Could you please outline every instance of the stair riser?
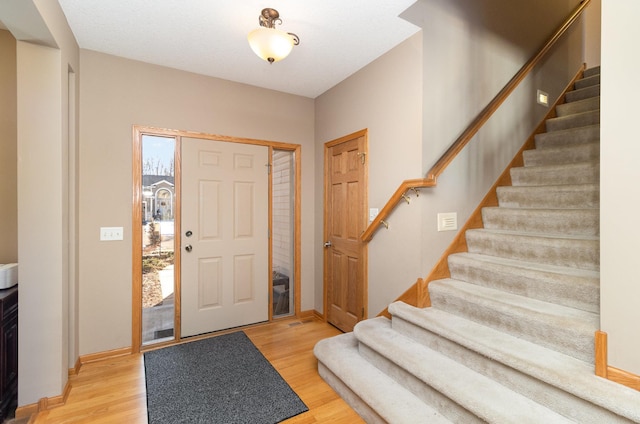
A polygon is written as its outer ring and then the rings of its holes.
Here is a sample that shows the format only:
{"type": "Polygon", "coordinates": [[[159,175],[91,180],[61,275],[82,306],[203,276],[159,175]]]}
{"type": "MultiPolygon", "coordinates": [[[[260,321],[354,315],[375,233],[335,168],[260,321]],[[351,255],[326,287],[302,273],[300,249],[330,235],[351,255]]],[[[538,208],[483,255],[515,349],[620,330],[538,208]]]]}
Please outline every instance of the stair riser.
{"type": "Polygon", "coordinates": [[[432,307],[460,316],[473,321],[555,350],[587,362],[592,362],[594,357],[593,342],[593,335],[595,328],[590,331],[579,331],[569,325],[559,326],[557,322],[548,320],[543,316],[524,310],[518,310],[505,305],[475,302],[450,291],[445,291],[431,283],[429,290],[432,307]]]}
{"type": "Polygon", "coordinates": [[[475,371],[496,380],[505,386],[534,400],[580,423],[592,423],[596,424],[622,422],[618,416],[556,387],[539,380],[535,375],[529,375],[485,356],[481,355],[429,330],[394,316],[393,321],[393,329],[406,336],[465,365],[475,371]]]}
{"type": "Polygon", "coordinates": [[[583,77],[589,77],[595,75],[600,75],[601,73],[601,68],[600,66],[596,66],[585,70],[583,74],[583,77]]]}
{"type": "Polygon", "coordinates": [[[480,424],[485,422],[458,404],[424,382],[416,377],[411,373],[394,363],[365,344],[361,342],[359,346],[360,354],[379,369],[392,378],[427,404],[432,406],[447,418],[453,422],[468,423],[476,423],[480,424]]]}
{"type": "Polygon", "coordinates": [[[598,279],[519,268],[496,264],[488,264],[458,255],[450,255],[449,260],[449,267],[451,278],[523,296],[599,314],[599,288],[598,279]]]}
{"type": "Polygon", "coordinates": [[[576,81],[574,85],[575,89],[581,89],[592,86],[601,84],[600,83],[600,76],[599,74],[597,75],[583,77],[582,79],[576,81]]]}
{"type": "Polygon", "coordinates": [[[596,97],[600,95],[600,85],[596,85],[580,89],[579,89],[566,93],[565,98],[566,102],[571,102],[585,99],[587,98],[596,97]]]}
{"type": "Polygon", "coordinates": [[[582,162],[599,161],[600,155],[600,144],[597,142],[572,147],[568,147],[557,149],[539,149],[527,150],[523,152],[524,165],[527,167],[536,166],[543,166],[569,164],[582,162]]]}
{"type": "Polygon", "coordinates": [[[600,96],[573,102],[561,104],[556,107],[556,113],[558,117],[567,116],[572,114],[595,110],[600,110],[600,96]]]}
{"type": "Polygon", "coordinates": [[[318,361],[318,372],[321,377],[344,400],[364,419],[367,424],[389,424],[381,417],[365,402],[347,386],[343,383],[341,379],[334,374],[331,370],[320,361],[318,361]]]}
{"type": "Polygon", "coordinates": [[[547,132],[558,131],[575,128],[599,124],[600,122],[600,115],[599,111],[590,111],[557,118],[548,119],[545,123],[547,132]]]}
{"type": "Polygon", "coordinates": [[[545,187],[497,187],[497,195],[500,206],[509,207],[534,208],[599,208],[599,190],[596,184],[589,186],[579,186],[571,187],[567,186],[545,187]]]}
{"type": "Polygon", "coordinates": [[[589,162],[587,163],[564,166],[527,167],[512,168],[511,173],[512,185],[517,186],[534,186],[557,185],[599,184],[599,164],[595,162],[589,162]]]}
{"type": "Polygon", "coordinates": [[[580,145],[587,143],[596,142],[600,140],[600,125],[593,125],[591,126],[582,127],[571,129],[537,134],[535,137],[535,144],[537,149],[565,147],[580,145]]]}
{"type": "Polygon", "coordinates": [[[580,235],[599,235],[599,211],[594,209],[589,210],[577,209],[569,210],[519,209],[497,208],[483,208],[482,213],[484,228],[491,229],[549,234],[580,235]]]}
{"type": "Polygon", "coordinates": [[[590,239],[579,239],[549,238],[488,232],[471,230],[466,232],[466,239],[469,252],[517,260],[589,270],[599,270],[599,241],[590,239]]]}

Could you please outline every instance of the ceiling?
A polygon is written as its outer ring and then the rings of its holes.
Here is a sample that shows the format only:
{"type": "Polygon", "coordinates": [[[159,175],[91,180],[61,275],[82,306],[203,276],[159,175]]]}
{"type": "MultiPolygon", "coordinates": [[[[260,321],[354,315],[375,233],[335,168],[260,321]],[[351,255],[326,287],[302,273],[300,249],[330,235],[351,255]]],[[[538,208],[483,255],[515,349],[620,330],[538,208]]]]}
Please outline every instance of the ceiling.
{"type": "Polygon", "coordinates": [[[398,16],[417,0],[414,0],[207,0],[58,0],[81,48],[97,51],[132,59],[312,98],[316,97],[357,71],[417,32],[419,28],[398,16]],[[285,60],[270,64],[258,58],[248,46],[247,34],[258,25],[258,16],[264,7],[276,8],[283,22],[277,28],[300,36],[300,43],[285,60]]]}

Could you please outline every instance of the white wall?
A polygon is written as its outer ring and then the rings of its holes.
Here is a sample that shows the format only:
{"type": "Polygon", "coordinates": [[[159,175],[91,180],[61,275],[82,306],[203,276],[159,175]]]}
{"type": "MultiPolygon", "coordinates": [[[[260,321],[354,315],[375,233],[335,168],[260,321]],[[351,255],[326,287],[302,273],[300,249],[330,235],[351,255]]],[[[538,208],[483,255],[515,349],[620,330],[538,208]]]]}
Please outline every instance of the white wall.
{"type": "Polygon", "coordinates": [[[638,224],[639,196],[640,167],[637,161],[640,156],[640,145],[638,141],[637,111],[636,100],[640,95],[640,85],[633,83],[633,74],[640,63],[637,53],[637,43],[640,38],[640,3],[635,0],[603,1],[602,8],[602,28],[601,133],[600,209],[601,253],[601,329],[608,334],[608,359],[611,366],[640,375],[640,339],[638,329],[640,321],[640,310],[638,306],[640,297],[640,272],[638,268],[638,241],[640,237],[640,228],[638,224]]]}

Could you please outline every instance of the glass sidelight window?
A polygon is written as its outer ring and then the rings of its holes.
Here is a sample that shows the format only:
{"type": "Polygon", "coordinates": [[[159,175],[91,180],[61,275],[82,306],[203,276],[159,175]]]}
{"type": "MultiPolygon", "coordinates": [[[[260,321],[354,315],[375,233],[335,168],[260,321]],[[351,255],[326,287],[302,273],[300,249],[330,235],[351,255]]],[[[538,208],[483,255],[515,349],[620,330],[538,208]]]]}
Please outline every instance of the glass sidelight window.
{"type": "Polygon", "coordinates": [[[294,281],[295,243],[294,235],[295,223],[295,153],[291,151],[279,150],[274,149],[272,160],[272,229],[271,233],[272,253],[272,313],[274,317],[286,316],[294,313],[294,281]]]}
{"type": "Polygon", "coordinates": [[[142,219],[140,226],[142,237],[142,345],[149,344],[161,341],[172,340],[174,336],[175,307],[174,300],[175,281],[174,274],[174,254],[175,250],[174,233],[175,187],[175,155],[176,141],[174,137],[164,137],[144,134],[142,138],[142,219]]]}

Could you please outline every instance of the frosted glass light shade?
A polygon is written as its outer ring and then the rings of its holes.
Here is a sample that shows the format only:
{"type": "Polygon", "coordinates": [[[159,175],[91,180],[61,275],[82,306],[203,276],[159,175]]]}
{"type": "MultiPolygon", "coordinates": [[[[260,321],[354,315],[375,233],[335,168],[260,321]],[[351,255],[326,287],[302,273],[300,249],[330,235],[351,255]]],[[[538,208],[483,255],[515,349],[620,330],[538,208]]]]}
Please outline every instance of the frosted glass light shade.
{"type": "Polygon", "coordinates": [[[248,35],[248,41],[254,53],[264,60],[271,62],[276,62],[285,58],[291,51],[294,45],[294,40],[292,36],[286,32],[277,29],[261,27],[251,31],[248,35]]]}

